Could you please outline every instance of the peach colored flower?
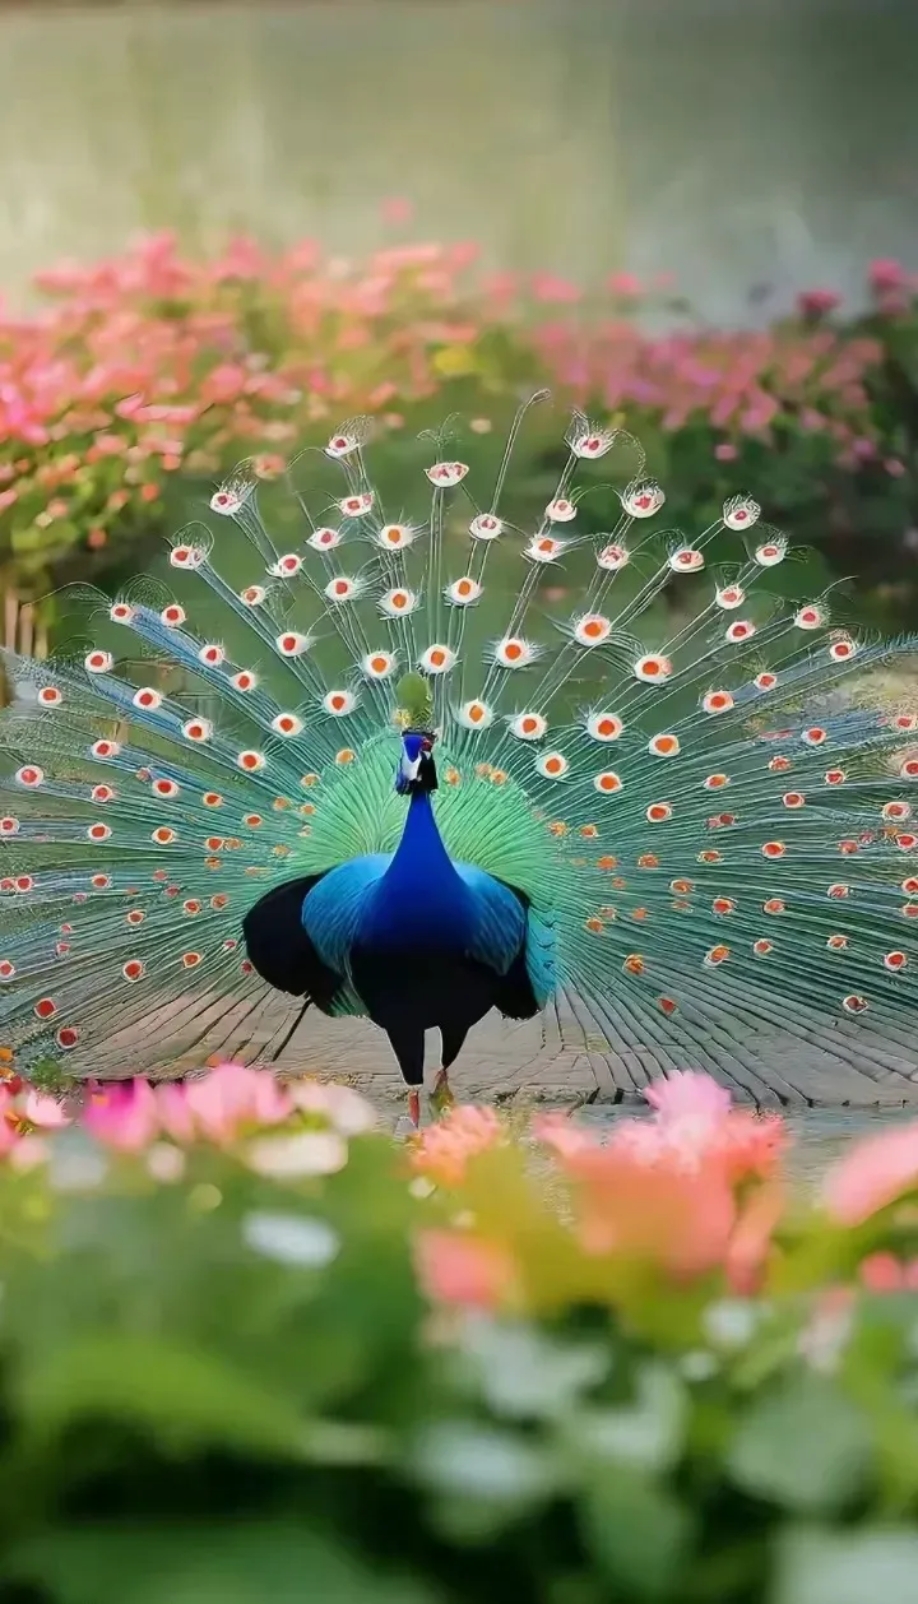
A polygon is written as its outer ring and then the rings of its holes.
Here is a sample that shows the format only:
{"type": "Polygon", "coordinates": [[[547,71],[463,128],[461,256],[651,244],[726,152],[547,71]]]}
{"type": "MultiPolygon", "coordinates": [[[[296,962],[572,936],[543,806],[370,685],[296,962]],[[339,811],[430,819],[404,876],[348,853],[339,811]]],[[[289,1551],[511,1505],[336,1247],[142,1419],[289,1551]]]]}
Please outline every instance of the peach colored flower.
{"type": "Polygon", "coordinates": [[[634,1155],[610,1146],[574,1155],[567,1172],[581,1185],[578,1206],[580,1236],[584,1249],[589,1253],[645,1260],[680,1278],[703,1274],[723,1264],[736,1219],[736,1205],[731,1188],[719,1170],[692,1170],[664,1165],[650,1165],[634,1155]]]}
{"type": "Polygon", "coordinates": [[[499,1118],[492,1108],[469,1105],[455,1107],[444,1119],[422,1131],[411,1150],[409,1162],[413,1170],[444,1186],[458,1186],[464,1178],[468,1161],[473,1157],[496,1146],[501,1139],[502,1129],[499,1118]]]}
{"type": "Polygon", "coordinates": [[[830,1169],[823,1181],[822,1200],[831,1218],[840,1226],[855,1227],[905,1194],[918,1188],[918,1122],[912,1122],[894,1130],[883,1132],[856,1143],[852,1149],[830,1169]]]}
{"type": "Polygon", "coordinates": [[[499,1243],[462,1232],[430,1229],[418,1233],[414,1247],[416,1272],[423,1291],[431,1301],[484,1310],[493,1310],[506,1303],[516,1281],[516,1264],[510,1251],[499,1243]]]}

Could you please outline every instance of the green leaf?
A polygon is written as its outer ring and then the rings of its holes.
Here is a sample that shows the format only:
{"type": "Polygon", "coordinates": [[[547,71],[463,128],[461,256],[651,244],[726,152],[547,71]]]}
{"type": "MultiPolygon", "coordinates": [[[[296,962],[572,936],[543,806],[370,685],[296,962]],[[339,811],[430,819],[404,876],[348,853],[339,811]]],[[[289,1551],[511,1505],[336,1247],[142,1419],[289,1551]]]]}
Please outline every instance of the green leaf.
{"type": "Polygon", "coordinates": [[[88,1417],[121,1418],[147,1430],[154,1439],[168,1446],[217,1445],[263,1454],[301,1457],[304,1433],[293,1404],[260,1380],[253,1379],[224,1360],[153,1337],[120,1335],[91,1337],[54,1350],[22,1373],[18,1394],[20,1410],[36,1427],[52,1433],[62,1430],[75,1420],[88,1417]]]}
{"type": "Polygon", "coordinates": [[[32,1582],[50,1590],[55,1604],[425,1604],[438,1604],[439,1595],[426,1585],[407,1577],[385,1575],[299,1523],[268,1520],[246,1523],[223,1521],[211,1525],[103,1523],[59,1531],[11,1555],[0,1581],[32,1582]]]}
{"type": "Polygon", "coordinates": [[[835,1509],[848,1504],[861,1488],[870,1467],[872,1453],[869,1423],[858,1408],[826,1379],[811,1375],[791,1378],[756,1402],[741,1424],[728,1454],[728,1469],[734,1481],[749,1494],[792,1509],[816,1512],[835,1509]]]}
{"type": "Polygon", "coordinates": [[[692,1525],[689,1514],[668,1490],[630,1473],[601,1474],[580,1498],[580,1515],[584,1539],[608,1581],[631,1597],[644,1601],[669,1597],[684,1571],[692,1537],[692,1525]]]}
{"type": "Polygon", "coordinates": [[[903,1604],[914,1604],[918,1593],[918,1534],[914,1529],[878,1527],[850,1534],[816,1530],[791,1529],[780,1544],[772,1604],[903,1604]]]}

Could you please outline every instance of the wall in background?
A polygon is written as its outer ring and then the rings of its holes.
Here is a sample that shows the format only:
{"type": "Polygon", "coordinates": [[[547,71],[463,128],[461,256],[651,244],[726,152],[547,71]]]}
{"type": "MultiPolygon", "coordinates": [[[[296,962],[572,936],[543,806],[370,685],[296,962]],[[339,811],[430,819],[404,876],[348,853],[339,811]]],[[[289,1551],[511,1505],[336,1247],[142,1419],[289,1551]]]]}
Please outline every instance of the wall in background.
{"type": "Polygon", "coordinates": [[[807,282],[856,291],[871,257],[898,254],[918,265],[918,123],[910,112],[918,53],[918,11],[905,0],[544,0],[353,0],[295,5],[253,0],[248,4],[126,5],[64,10],[36,5],[0,9],[0,287],[20,298],[30,272],[66,255],[88,258],[118,249],[132,231],[177,225],[192,246],[215,243],[233,229],[250,230],[273,242],[316,234],[338,252],[360,252],[380,241],[379,199],[405,195],[418,208],[417,232],[444,238],[478,238],[497,265],[542,267],[594,282],[611,269],[672,270],[707,316],[731,321],[766,316],[771,302],[807,282]]]}

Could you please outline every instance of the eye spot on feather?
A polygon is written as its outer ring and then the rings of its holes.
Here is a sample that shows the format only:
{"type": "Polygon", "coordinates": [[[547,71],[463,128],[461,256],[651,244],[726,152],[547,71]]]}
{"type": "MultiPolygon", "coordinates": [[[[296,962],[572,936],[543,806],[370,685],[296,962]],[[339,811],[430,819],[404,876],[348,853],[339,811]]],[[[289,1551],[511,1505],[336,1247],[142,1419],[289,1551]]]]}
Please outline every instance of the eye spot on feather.
{"type": "Polygon", "coordinates": [[[185,544],[180,544],[172,548],[170,555],[170,564],[180,569],[195,570],[201,567],[205,560],[207,554],[203,548],[185,544]]]}
{"type": "Polygon", "coordinates": [[[559,497],[552,500],[545,508],[545,517],[552,522],[570,522],[576,517],[577,510],[575,504],[569,499],[565,497],[559,497]]]}
{"type": "Polygon", "coordinates": [[[151,834],[151,840],[158,845],[166,845],[173,844],[177,838],[176,831],[170,827],[160,826],[155,829],[151,834]]]}
{"type": "Polygon", "coordinates": [[[419,665],[423,672],[430,674],[439,674],[448,672],[453,668],[456,662],[456,653],[444,643],[435,643],[427,648],[421,655],[419,665]]]}
{"type": "Polygon", "coordinates": [[[198,718],[194,718],[185,722],[182,727],[182,732],[186,739],[195,743],[203,743],[211,739],[213,732],[213,727],[209,720],[198,718]]]}
{"type": "Polygon", "coordinates": [[[345,716],[353,712],[356,705],[356,697],[353,692],[343,688],[330,690],[324,697],[322,704],[325,711],[333,717],[345,716]]]}
{"type": "Polygon", "coordinates": [[[364,516],[372,510],[374,503],[374,492],[366,490],[361,492],[349,495],[338,501],[337,505],[342,516],[350,518],[356,518],[364,516]]]}
{"type": "Polygon", "coordinates": [[[58,1045],[62,1050],[67,1051],[75,1048],[79,1041],[80,1037],[80,1033],[77,1027],[71,1026],[63,1026],[56,1032],[56,1038],[58,1045]]]}
{"type": "Polygon", "coordinates": [[[703,552],[697,549],[688,547],[681,547],[672,552],[668,560],[672,572],[682,573],[697,572],[704,568],[705,562],[703,552]]]}
{"type": "Polygon", "coordinates": [[[673,894],[683,896],[690,895],[695,888],[695,882],[689,879],[683,878],[672,879],[669,885],[669,889],[673,894]]]}
{"type": "Polygon", "coordinates": [[[770,760],[767,766],[769,771],[775,773],[785,773],[791,770],[793,766],[792,759],[780,754],[770,760]]]}
{"type": "Polygon", "coordinates": [[[585,647],[594,647],[606,643],[610,638],[612,631],[612,621],[604,615],[596,613],[589,613],[574,621],[573,630],[574,637],[577,643],[585,647]]]}
{"type": "Polygon", "coordinates": [[[622,967],[623,972],[634,977],[638,977],[644,974],[646,966],[644,957],[640,954],[634,953],[628,955],[623,962],[622,967]]]}
{"type": "Polygon", "coordinates": [[[913,852],[918,846],[918,836],[911,833],[899,833],[896,838],[896,845],[899,850],[906,852],[913,852]]]}
{"type": "Polygon", "coordinates": [[[144,922],[146,916],[143,910],[139,909],[131,909],[125,917],[126,921],[130,926],[135,927],[144,922]]]}
{"type": "Polygon", "coordinates": [[[114,666],[114,659],[111,653],[95,648],[84,657],[84,666],[88,673],[110,673],[114,666]]]}
{"type": "Polygon", "coordinates": [[[778,859],[784,856],[786,852],[786,844],[780,841],[767,841],[762,845],[761,850],[763,856],[769,859],[778,859]]]}
{"type": "Polygon", "coordinates": [[[614,771],[602,771],[595,776],[593,780],[594,788],[603,795],[610,795],[622,790],[622,781],[619,775],[614,771]]]}
{"type": "Polygon", "coordinates": [[[754,554],[754,560],[761,567],[772,567],[781,563],[784,559],[787,549],[787,543],[783,538],[779,540],[768,541],[758,546],[754,554]]]}
{"type": "Polygon", "coordinates": [[[602,742],[610,742],[618,739],[624,731],[624,721],[616,714],[609,712],[596,712],[589,716],[586,726],[587,732],[592,739],[602,742]]]}
{"type": "Polygon", "coordinates": [[[813,726],[802,732],[801,738],[805,744],[815,747],[824,744],[827,739],[827,732],[823,727],[813,726]]]}
{"type": "Polygon", "coordinates": [[[658,684],[663,682],[671,676],[673,669],[671,660],[658,654],[647,654],[640,657],[633,666],[632,672],[636,678],[646,683],[658,684]]]}
{"type": "Polygon", "coordinates": [[[728,916],[733,914],[736,910],[736,903],[734,899],[724,896],[718,896],[713,899],[711,904],[713,913],[719,916],[728,916]]]}
{"type": "Polygon", "coordinates": [[[825,609],[815,604],[810,604],[799,609],[795,615],[794,622],[797,628],[806,631],[812,631],[824,627],[828,621],[828,614],[825,609]]]}
{"type": "Polygon", "coordinates": [[[18,834],[20,829],[20,821],[14,816],[7,815],[0,818],[0,835],[7,836],[18,834]]]}
{"type": "Polygon", "coordinates": [[[145,967],[142,961],[135,959],[130,959],[122,965],[121,973],[125,980],[132,983],[137,982],[143,978],[145,971],[145,967]]]}
{"type": "Polygon", "coordinates": [[[452,766],[448,766],[444,773],[444,779],[447,784],[451,786],[458,786],[461,782],[461,774],[459,770],[452,766]]]}
{"type": "Polygon", "coordinates": [[[718,715],[730,711],[734,706],[734,698],[729,691],[721,689],[708,692],[702,699],[702,708],[708,715],[718,715]]]}
{"type": "Polygon", "coordinates": [[[774,944],[765,938],[759,938],[753,944],[753,952],[756,957],[767,957],[774,949],[774,944]]]}
{"type": "Polygon", "coordinates": [[[655,853],[643,853],[637,859],[637,867],[643,870],[654,870],[660,868],[660,859],[655,853]]]}
{"type": "Polygon", "coordinates": [[[300,571],[303,565],[301,557],[295,553],[288,553],[279,557],[270,567],[268,571],[273,577],[282,577],[291,578],[296,576],[300,571]]]}
{"type": "Polygon", "coordinates": [[[542,738],[547,730],[547,720],[540,714],[531,711],[517,714],[511,719],[509,724],[510,732],[517,738],[523,740],[537,740],[542,738]]]}
{"type": "Polygon", "coordinates": [[[446,587],[445,594],[448,601],[456,606],[470,605],[480,599],[483,589],[480,583],[469,576],[463,576],[446,587]]]}
{"type": "Polygon", "coordinates": [[[567,835],[569,831],[569,827],[566,822],[556,820],[548,823],[547,828],[549,833],[557,838],[561,838],[567,835]]]}
{"type": "Polygon", "coordinates": [[[730,784],[730,778],[726,773],[720,772],[716,772],[707,776],[703,782],[703,788],[710,790],[718,790],[724,788],[730,784]]]}
{"type": "Polygon", "coordinates": [[[669,757],[678,755],[681,749],[681,744],[678,737],[671,733],[661,733],[652,737],[648,744],[648,750],[652,755],[662,757],[669,757]]]}
{"type": "Polygon", "coordinates": [[[466,702],[458,711],[457,716],[459,722],[466,728],[474,730],[482,730],[488,728],[493,722],[494,716],[492,708],[482,701],[477,699],[466,702]]]}
{"type": "Polygon", "coordinates": [[[723,860],[722,854],[718,851],[713,849],[706,849],[696,855],[696,861],[705,864],[712,864],[721,863],[723,860]]]}
{"type": "Polygon", "coordinates": [[[339,750],[335,755],[335,763],[339,766],[345,766],[355,762],[357,754],[354,749],[346,747],[339,750]]]}
{"type": "Polygon", "coordinates": [[[724,610],[733,610],[743,604],[746,594],[743,588],[738,585],[731,585],[717,589],[715,593],[715,604],[724,610]]]}
{"type": "Polygon", "coordinates": [[[505,636],[494,646],[494,661],[500,667],[511,668],[527,666],[534,661],[537,654],[536,649],[532,643],[519,636],[505,636]]]}
{"type": "Polygon", "coordinates": [[[213,791],[209,791],[202,794],[202,801],[205,806],[213,808],[223,805],[223,798],[221,794],[213,791]]]}
{"type": "Polygon", "coordinates": [[[634,481],[625,488],[620,497],[623,509],[628,516],[634,518],[644,518],[654,516],[662,507],[666,498],[660,485],[652,481],[634,481]]]}
{"type": "Polygon", "coordinates": [[[846,778],[845,770],[837,769],[831,769],[825,773],[824,780],[826,785],[833,786],[844,785],[846,778]]]}
{"type": "Polygon", "coordinates": [[[855,1015],[861,1014],[867,1011],[869,1007],[869,1003],[867,998],[861,994],[848,994],[842,1000],[842,1007],[847,1013],[855,1015]]]}
{"type": "Polygon", "coordinates": [[[199,952],[195,951],[189,951],[182,954],[181,963],[184,968],[191,968],[195,967],[201,963],[203,955],[199,952]]]}
{"type": "Polygon", "coordinates": [[[452,488],[465,478],[469,471],[468,465],[460,462],[444,462],[436,462],[425,470],[426,475],[431,483],[438,488],[452,488]]]}
{"type": "Polygon", "coordinates": [[[254,773],[263,770],[266,766],[266,759],[263,753],[254,749],[246,749],[238,753],[236,760],[237,766],[245,772],[254,773]]]}
{"type": "Polygon", "coordinates": [[[827,890],[827,896],[833,900],[843,900],[848,898],[851,894],[851,887],[846,883],[841,883],[837,882],[830,885],[827,890]]]}
{"type": "Polygon", "coordinates": [[[153,795],[158,798],[172,800],[180,794],[180,787],[177,782],[166,778],[160,778],[153,781],[151,788],[153,795]]]}
{"type": "Polygon", "coordinates": [[[589,823],[581,826],[578,832],[583,839],[598,839],[599,831],[595,824],[589,823]]]}
{"type": "Polygon", "coordinates": [[[64,699],[62,693],[58,687],[48,685],[40,688],[38,692],[38,700],[41,705],[45,707],[56,707],[61,705],[64,699]]]}
{"type": "Polygon", "coordinates": [[[584,927],[588,932],[596,934],[602,933],[605,927],[602,919],[597,916],[593,915],[584,920],[584,927]]]}
{"type": "Polygon", "coordinates": [[[109,610],[109,616],[112,621],[127,625],[131,623],[136,616],[136,610],[128,604],[123,602],[115,602],[109,610]]]}
{"type": "Polygon", "coordinates": [[[382,612],[389,617],[396,617],[407,616],[415,610],[418,604],[418,599],[415,592],[406,588],[397,587],[388,591],[380,598],[379,605],[382,612]]]}
{"type": "Polygon", "coordinates": [[[271,726],[276,733],[285,738],[295,737],[303,731],[303,722],[297,715],[287,712],[281,712],[272,719],[271,726]]]}
{"type": "Polygon", "coordinates": [[[760,516],[761,508],[752,498],[746,495],[740,494],[728,499],[723,505],[722,514],[723,521],[726,527],[732,530],[744,530],[753,526],[760,516]]]}
{"type": "Polygon", "coordinates": [[[474,517],[469,526],[469,532],[472,537],[478,540],[488,541],[499,537],[504,527],[502,520],[492,513],[484,513],[474,517]]]}
{"type": "Polygon", "coordinates": [[[542,564],[548,564],[558,560],[570,546],[571,542],[562,540],[556,537],[546,536],[535,536],[524,550],[523,556],[530,561],[542,564]]]}
{"type": "Polygon", "coordinates": [[[828,950],[837,951],[842,951],[847,950],[850,944],[848,936],[841,933],[834,933],[829,935],[826,941],[826,946],[828,950]]]}
{"type": "Polygon", "coordinates": [[[790,810],[797,810],[802,809],[805,805],[806,799],[804,794],[797,791],[788,791],[782,795],[782,802],[784,807],[790,810]]]}
{"type": "Polygon", "coordinates": [[[602,549],[597,555],[596,560],[598,566],[605,571],[613,572],[618,571],[626,566],[630,560],[630,554],[627,547],[621,544],[610,544],[602,549]]]}
{"type": "Polygon", "coordinates": [[[718,944],[708,949],[703,961],[705,967],[716,967],[725,962],[729,959],[731,950],[729,947],[723,944],[718,944]]]}
{"type": "Polygon", "coordinates": [[[105,824],[97,823],[93,823],[88,828],[86,832],[87,838],[94,843],[100,843],[109,840],[113,833],[111,827],[105,824]]]}
{"type": "Polygon", "coordinates": [[[596,867],[603,871],[611,871],[618,867],[618,859],[615,855],[605,854],[596,860],[596,867]]]}
{"type": "Polygon", "coordinates": [[[908,966],[908,958],[905,952],[898,950],[888,951],[884,956],[883,961],[884,966],[888,971],[896,973],[903,971],[908,966]]]}
{"type": "Polygon", "coordinates": [[[160,621],[168,628],[178,628],[186,622],[186,614],[184,609],[175,602],[164,607],[160,613],[160,621]]]}
{"type": "Polygon", "coordinates": [[[45,774],[42,768],[34,764],[25,764],[18,769],[15,774],[15,779],[18,784],[26,789],[38,789],[44,784],[45,774]]]}
{"type": "Polygon", "coordinates": [[[540,755],[536,760],[536,768],[543,777],[550,779],[559,779],[565,776],[569,769],[569,763],[562,753],[556,752],[550,752],[540,755]]]}
{"type": "Polygon", "coordinates": [[[666,802],[658,802],[650,804],[647,808],[645,816],[649,822],[654,823],[665,822],[672,818],[673,812],[672,804],[666,802]]]}

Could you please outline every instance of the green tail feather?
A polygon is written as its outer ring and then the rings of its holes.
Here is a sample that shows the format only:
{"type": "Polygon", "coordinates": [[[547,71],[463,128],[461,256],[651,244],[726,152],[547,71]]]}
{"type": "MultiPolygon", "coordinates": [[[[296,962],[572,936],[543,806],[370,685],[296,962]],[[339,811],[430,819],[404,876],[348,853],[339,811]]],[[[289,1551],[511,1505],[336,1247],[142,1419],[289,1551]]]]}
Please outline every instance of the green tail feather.
{"type": "Polygon", "coordinates": [[[477,485],[455,441],[439,441],[386,501],[423,494],[413,517],[393,516],[367,474],[364,424],[344,425],[345,449],[299,459],[294,526],[259,509],[261,491],[243,469],[214,498],[210,520],[182,531],[157,576],[137,580],[116,598],[74,592],[74,630],[55,662],[3,657],[12,704],[0,714],[0,1044],[15,1049],[19,1070],[83,1075],[127,1066],[202,1063],[215,1044],[263,1033],[276,1001],[248,967],[240,938],[243,914],[272,885],[397,845],[406,808],[393,786],[401,726],[438,731],[436,815],[448,850],[527,895],[533,942],[549,937],[561,987],[588,1010],[610,1054],[629,1053],[652,1073],[697,1064],[756,1088],[765,1062],[779,1059],[787,1085],[839,1060],[883,1081],[913,1071],[912,1016],[918,996],[918,830],[910,802],[918,721],[908,706],[889,707],[888,680],[909,671],[918,641],[876,642],[851,630],[749,498],[733,498],[717,523],[694,537],[654,533],[663,502],[632,436],[573,420],[557,483],[535,508],[500,463],[477,485]],[[589,476],[619,484],[623,516],[612,531],[589,527],[589,476]]]}

